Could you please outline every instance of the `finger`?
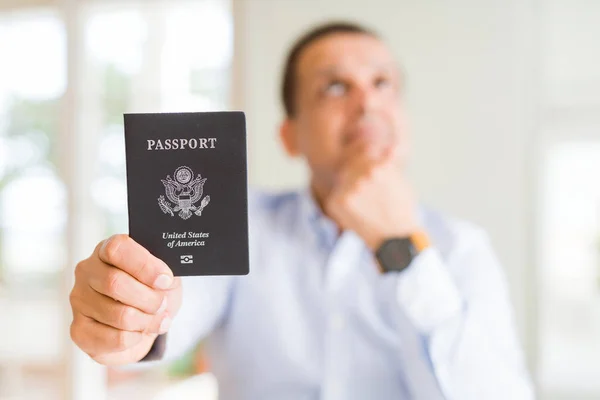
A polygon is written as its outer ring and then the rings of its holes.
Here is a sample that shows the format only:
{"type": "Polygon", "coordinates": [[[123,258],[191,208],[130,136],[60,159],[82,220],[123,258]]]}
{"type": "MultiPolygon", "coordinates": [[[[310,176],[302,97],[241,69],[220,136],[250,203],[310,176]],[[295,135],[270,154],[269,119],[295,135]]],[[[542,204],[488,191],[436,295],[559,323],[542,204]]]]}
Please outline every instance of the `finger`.
{"type": "Polygon", "coordinates": [[[113,266],[102,263],[89,272],[88,284],[92,289],[101,294],[109,297],[128,306],[134,307],[148,314],[156,314],[160,308],[166,293],[165,291],[155,290],[143,284],[125,272],[113,266]]]}
{"type": "Polygon", "coordinates": [[[75,344],[92,357],[108,353],[112,353],[122,351],[132,347],[141,342],[144,334],[140,332],[135,332],[120,330],[115,328],[98,322],[80,313],[75,313],[70,333],[72,339],[75,344]]]}
{"type": "Polygon", "coordinates": [[[162,305],[155,315],[145,313],[138,309],[119,302],[88,287],[88,290],[81,291],[74,291],[71,296],[71,304],[78,312],[103,324],[122,330],[144,332],[152,331],[158,333],[157,329],[161,322],[156,323],[156,319],[162,319],[167,308],[167,298],[165,295],[162,305]]]}
{"type": "Polygon", "coordinates": [[[162,290],[166,290],[173,284],[173,274],[169,267],[161,260],[153,255],[147,250],[132,239],[127,235],[122,234],[112,236],[104,241],[96,249],[98,257],[104,262],[122,270],[147,286],[162,290]]]}

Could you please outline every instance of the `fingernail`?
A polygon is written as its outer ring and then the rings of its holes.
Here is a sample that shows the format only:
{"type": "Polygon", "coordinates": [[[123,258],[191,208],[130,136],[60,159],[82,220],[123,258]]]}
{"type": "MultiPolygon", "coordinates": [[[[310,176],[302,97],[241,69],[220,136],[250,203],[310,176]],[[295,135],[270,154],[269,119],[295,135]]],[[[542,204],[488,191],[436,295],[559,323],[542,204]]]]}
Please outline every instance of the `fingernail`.
{"type": "Polygon", "coordinates": [[[172,282],[172,277],[169,277],[171,276],[164,274],[160,274],[156,279],[154,283],[154,287],[161,290],[166,290],[171,286],[172,282]]]}
{"type": "Polygon", "coordinates": [[[158,308],[157,314],[161,314],[163,312],[167,309],[168,302],[167,301],[167,296],[165,296],[161,304],[159,310],[158,308]]]}
{"type": "Polygon", "coordinates": [[[100,249],[100,253],[104,253],[106,247],[111,240],[112,240],[113,236],[110,237],[104,240],[100,249]]]}
{"type": "Polygon", "coordinates": [[[162,321],[159,328],[159,333],[162,334],[167,333],[171,323],[171,319],[168,317],[167,317],[162,320],[162,321]]]}

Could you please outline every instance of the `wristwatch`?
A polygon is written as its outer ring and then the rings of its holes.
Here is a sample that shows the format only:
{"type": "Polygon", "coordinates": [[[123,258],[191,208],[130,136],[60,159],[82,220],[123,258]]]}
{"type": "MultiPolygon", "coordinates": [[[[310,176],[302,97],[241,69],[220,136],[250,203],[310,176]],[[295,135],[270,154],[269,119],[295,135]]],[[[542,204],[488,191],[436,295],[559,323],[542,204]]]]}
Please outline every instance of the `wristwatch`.
{"type": "Polygon", "coordinates": [[[379,263],[381,270],[385,273],[395,271],[400,272],[407,268],[418,254],[430,246],[429,238],[425,232],[416,232],[406,237],[399,237],[386,239],[374,253],[379,263]]]}

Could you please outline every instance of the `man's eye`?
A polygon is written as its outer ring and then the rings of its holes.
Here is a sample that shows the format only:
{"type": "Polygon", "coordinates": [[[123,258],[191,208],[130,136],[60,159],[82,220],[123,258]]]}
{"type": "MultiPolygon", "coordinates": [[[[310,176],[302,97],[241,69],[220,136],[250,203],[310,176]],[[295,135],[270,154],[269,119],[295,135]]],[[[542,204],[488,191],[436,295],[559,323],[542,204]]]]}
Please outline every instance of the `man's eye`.
{"type": "Polygon", "coordinates": [[[391,86],[391,80],[385,77],[380,77],[376,79],[374,83],[375,87],[379,89],[387,88],[391,86]]]}
{"type": "Polygon", "coordinates": [[[325,88],[324,92],[328,95],[336,96],[340,96],[346,93],[347,88],[346,84],[340,81],[331,81],[325,88]]]}

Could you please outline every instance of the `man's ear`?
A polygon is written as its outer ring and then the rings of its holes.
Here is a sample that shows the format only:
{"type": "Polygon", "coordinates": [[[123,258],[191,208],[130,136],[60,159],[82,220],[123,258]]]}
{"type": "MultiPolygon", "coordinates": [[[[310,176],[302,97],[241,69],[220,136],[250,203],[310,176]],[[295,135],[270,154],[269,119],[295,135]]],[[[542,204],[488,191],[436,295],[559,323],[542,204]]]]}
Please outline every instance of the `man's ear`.
{"type": "Polygon", "coordinates": [[[280,127],[279,134],[281,140],[285,150],[289,157],[297,157],[300,155],[300,151],[296,134],[294,122],[287,117],[282,123],[280,127]]]}

